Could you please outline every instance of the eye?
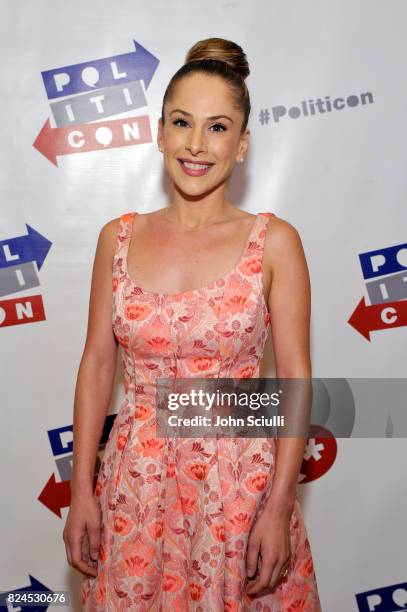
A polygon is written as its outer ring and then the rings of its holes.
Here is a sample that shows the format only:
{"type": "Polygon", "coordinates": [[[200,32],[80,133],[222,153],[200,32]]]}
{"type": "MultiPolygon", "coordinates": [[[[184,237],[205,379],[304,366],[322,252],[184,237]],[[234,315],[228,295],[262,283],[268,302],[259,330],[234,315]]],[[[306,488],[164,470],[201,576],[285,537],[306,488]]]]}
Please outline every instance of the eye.
{"type": "MultiPolygon", "coordinates": [[[[217,124],[213,124],[210,128],[211,131],[220,132],[226,131],[227,129],[225,125],[221,123],[215,123],[217,124]]],[[[173,124],[182,127],[188,126],[188,124],[186,120],[182,118],[178,118],[173,121],[173,124]]]]}
{"type": "Polygon", "coordinates": [[[220,123],[217,123],[210,127],[213,128],[221,128],[219,129],[218,129],[213,130],[217,132],[220,131],[226,131],[226,126],[220,123]]]}
{"type": "MultiPolygon", "coordinates": [[[[186,121],[184,119],[180,118],[176,119],[173,122],[174,125],[178,125],[181,121],[181,125],[182,124],[188,125],[186,121]]],[[[180,126],[183,127],[183,125],[180,126]]]]}

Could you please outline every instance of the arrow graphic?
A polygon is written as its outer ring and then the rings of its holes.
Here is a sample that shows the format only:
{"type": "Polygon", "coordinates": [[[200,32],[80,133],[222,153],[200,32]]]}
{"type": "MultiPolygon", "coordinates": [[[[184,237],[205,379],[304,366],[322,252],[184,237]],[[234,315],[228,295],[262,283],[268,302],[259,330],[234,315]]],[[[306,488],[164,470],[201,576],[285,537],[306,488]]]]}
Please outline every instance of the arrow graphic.
{"type": "Polygon", "coordinates": [[[152,142],[152,138],[149,119],[148,115],[144,115],[77,125],[69,127],[52,128],[48,117],[33,145],[34,147],[56,166],[58,166],[57,159],[58,155],[75,154],[104,149],[120,147],[152,142]]]}
{"type": "MultiPolygon", "coordinates": [[[[71,494],[70,480],[59,482],[56,481],[55,475],[53,472],[37,499],[46,507],[60,518],[62,519],[61,508],[70,506],[71,494]]],[[[94,477],[94,489],[97,481],[97,474],[94,477]]]]}
{"type": "Polygon", "coordinates": [[[63,507],[68,507],[70,504],[71,492],[70,485],[70,481],[57,482],[53,472],[51,476],[37,499],[42,503],[50,510],[60,518],[62,518],[61,509],[63,507]]]}
{"type": "Polygon", "coordinates": [[[16,609],[13,604],[7,602],[8,595],[16,594],[22,592],[26,593],[41,592],[49,595],[54,592],[51,590],[31,575],[29,575],[30,585],[16,589],[1,592],[0,597],[0,612],[7,612],[12,609],[25,610],[32,612],[41,612],[47,610],[48,606],[47,604],[43,605],[24,605],[24,602],[14,604],[18,607],[16,609]]]}
{"type": "Polygon", "coordinates": [[[0,268],[3,268],[27,262],[35,261],[39,271],[51,247],[52,243],[32,227],[25,223],[27,230],[27,234],[3,240],[0,241],[0,268]]]}
{"type": "Polygon", "coordinates": [[[366,305],[364,296],[363,296],[349,319],[348,323],[370,342],[370,332],[390,328],[407,326],[407,300],[403,300],[391,302],[387,302],[382,304],[366,305]]]}
{"type": "Polygon", "coordinates": [[[136,51],[128,53],[57,68],[41,72],[48,99],[56,98],[89,91],[94,91],[98,88],[111,86],[142,79],[147,90],[159,63],[158,59],[139,43],[133,40],[136,51]]]}
{"type": "Polygon", "coordinates": [[[42,296],[38,294],[39,295],[27,296],[6,300],[0,301],[0,327],[5,327],[13,325],[18,325],[43,321],[45,320],[45,314],[42,296]]]}

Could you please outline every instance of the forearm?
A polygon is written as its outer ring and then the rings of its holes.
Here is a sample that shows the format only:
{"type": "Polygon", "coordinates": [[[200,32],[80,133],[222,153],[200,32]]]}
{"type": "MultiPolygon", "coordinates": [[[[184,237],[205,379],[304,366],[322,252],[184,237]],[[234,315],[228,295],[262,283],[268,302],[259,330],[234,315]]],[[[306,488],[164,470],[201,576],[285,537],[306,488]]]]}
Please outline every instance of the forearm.
{"type": "Polygon", "coordinates": [[[73,435],[74,440],[73,449],[73,467],[71,481],[71,496],[93,494],[93,484],[96,455],[111,397],[115,372],[116,362],[102,362],[92,355],[85,352],[83,356],[79,367],[74,400],[73,435]]]}
{"type": "Polygon", "coordinates": [[[275,463],[275,470],[271,493],[268,499],[266,507],[274,513],[290,515],[294,504],[296,493],[296,488],[303,457],[305,445],[307,440],[303,438],[284,438],[282,437],[277,439],[276,443],[277,449],[275,463]]]}
{"type": "Polygon", "coordinates": [[[311,375],[311,365],[308,361],[287,372],[279,373],[285,398],[280,405],[282,414],[286,414],[286,419],[289,424],[287,431],[276,439],[276,452],[272,490],[266,506],[274,512],[290,515],[295,501],[298,478],[301,467],[309,429],[309,422],[313,395],[311,375]]]}

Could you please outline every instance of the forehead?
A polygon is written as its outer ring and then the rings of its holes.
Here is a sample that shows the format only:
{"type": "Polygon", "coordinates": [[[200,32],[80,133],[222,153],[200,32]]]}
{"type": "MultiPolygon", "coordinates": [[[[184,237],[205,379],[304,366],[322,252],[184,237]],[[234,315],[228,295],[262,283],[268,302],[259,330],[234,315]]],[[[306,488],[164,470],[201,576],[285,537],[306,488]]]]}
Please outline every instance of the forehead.
{"type": "Polygon", "coordinates": [[[194,73],[184,77],[176,83],[174,90],[167,104],[167,112],[171,112],[172,109],[179,108],[198,115],[214,115],[228,111],[228,113],[237,115],[239,111],[235,107],[233,92],[230,85],[224,81],[221,77],[209,75],[201,73],[194,73]]]}

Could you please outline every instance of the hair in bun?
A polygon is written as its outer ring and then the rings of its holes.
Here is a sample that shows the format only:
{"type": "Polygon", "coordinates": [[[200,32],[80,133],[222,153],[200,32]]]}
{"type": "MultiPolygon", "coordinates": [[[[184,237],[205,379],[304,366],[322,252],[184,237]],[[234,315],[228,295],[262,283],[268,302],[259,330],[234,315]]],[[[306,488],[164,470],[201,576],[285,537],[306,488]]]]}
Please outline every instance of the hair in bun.
{"type": "Polygon", "coordinates": [[[209,38],[197,42],[191,47],[186,56],[185,63],[171,78],[164,95],[162,107],[161,118],[164,124],[164,108],[166,103],[171,96],[178,81],[189,74],[196,72],[201,72],[221,77],[230,85],[234,98],[236,106],[244,115],[241,132],[247,127],[251,107],[249,94],[245,80],[250,73],[248,61],[242,48],[234,42],[220,38],[209,38]]]}
{"type": "Polygon", "coordinates": [[[220,38],[210,38],[205,40],[199,41],[188,51],[185,62],[204,60],[216,60],[224,62],[244,80],[250,74],[249,65],[245,54],[240,46],[231,41],[220,38]]]}

